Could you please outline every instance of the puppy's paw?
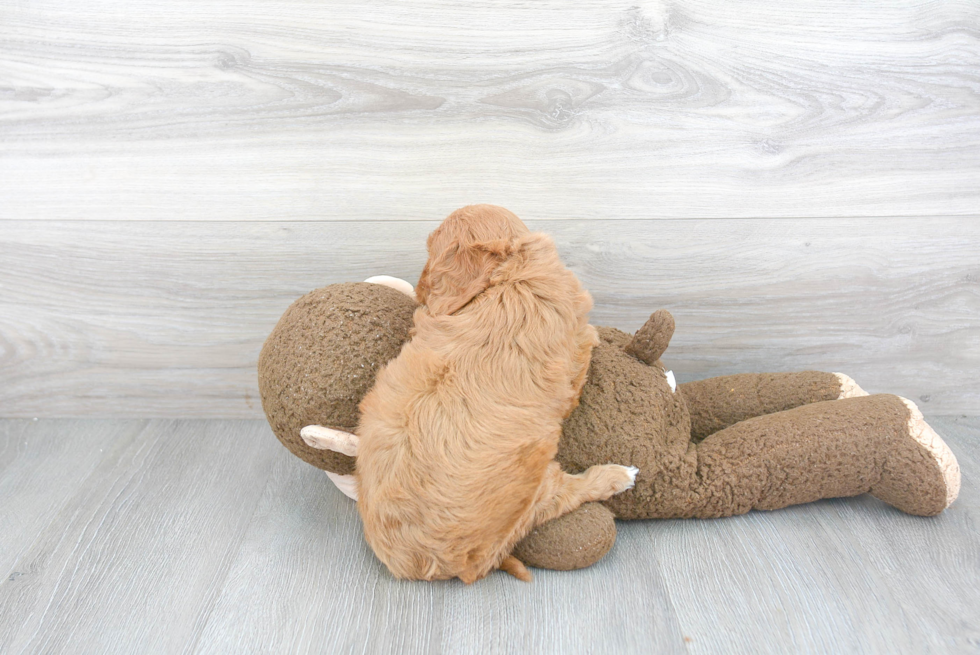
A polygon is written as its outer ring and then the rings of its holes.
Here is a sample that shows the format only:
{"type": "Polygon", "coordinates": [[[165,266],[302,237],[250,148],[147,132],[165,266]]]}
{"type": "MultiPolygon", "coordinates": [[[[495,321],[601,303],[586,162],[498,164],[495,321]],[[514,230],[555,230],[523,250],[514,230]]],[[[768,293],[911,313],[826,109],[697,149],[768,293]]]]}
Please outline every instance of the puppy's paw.
{"type": "Polygon", "coordinates": [[[624,481],[622,486],[617,485],[614,494],[618,494],[633,488],[635,484],[636,477],[639,472],[639,468],[632,466],[627,466],[625,467],[621,466],[617,468],[624,469],[626,477],[628,475],[628,482],[624,481]]]}
{"type": "Polygon", "coordinates": [[[605,500],[616,494],[626,491],[634,487],[636,477],[639,471],[635,466],[608,465],[594,466],[589,469],[589,475],[593,478],[598,495],[596,500],[605,500]]]}

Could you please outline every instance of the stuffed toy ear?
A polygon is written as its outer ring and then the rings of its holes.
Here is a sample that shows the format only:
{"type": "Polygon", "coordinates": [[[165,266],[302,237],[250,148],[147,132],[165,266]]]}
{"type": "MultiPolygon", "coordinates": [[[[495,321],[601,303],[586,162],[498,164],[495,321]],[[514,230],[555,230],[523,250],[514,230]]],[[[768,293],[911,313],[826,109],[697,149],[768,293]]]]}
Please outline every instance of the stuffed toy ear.
{"type": "Polygon", "coordinates": [[[661,309],[653,313],[644,325],[636,333],[626,348],[626,352],[652,367],[664,353],[674,332],[675,324],[673,317],[667,310],[661,309]]]}
{"type": "Polygon", "coordinates": [[[432,314],[452,314],[460,310],[474,298],[489,287],[492,273],[513,250],[512,242],[505,240],[464,244],[454,239],[443,251],[430,259],[423,270],[416,291],[418,301],[426,305],[432,314]]]}
{"type": "MultiPolygon", "coordinates": [[[[356,456],[359,443],[359,439],[355,434],[318,425],[309,425],[301,428],[301,437],[308,446],[316,449],[329,450],[353,457],[356,456]]],[[[357,479],[352,475],[344,475],[325,470],[328,477],[342,493],[354,500],[358,500],[357,479]]]]}
{"type": "Polygon", "coordinates": [[[356,457],[359,440],[355,434],[318,425],[309,425],[302,428],[300,432],[301,437],[306,444],[312,448],[323,450],[331,450],[352,457],[356,457]]]}

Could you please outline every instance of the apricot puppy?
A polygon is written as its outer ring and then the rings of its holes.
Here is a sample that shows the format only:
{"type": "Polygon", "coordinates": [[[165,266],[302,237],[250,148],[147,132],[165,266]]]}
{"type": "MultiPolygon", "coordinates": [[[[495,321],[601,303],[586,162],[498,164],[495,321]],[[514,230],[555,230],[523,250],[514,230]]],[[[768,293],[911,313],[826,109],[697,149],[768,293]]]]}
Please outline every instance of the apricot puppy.
{"type": "Polygon", "coordinates": [[[376,384],[362,402],[356,470],[358,503],[367,542],[396,577],[428,580],[458,577],[469,584],[499,567],[526,581],[531,578],[523,564],[510,555],[515,544],[537,525],[571,511],[584,502],[603,500],[632,486],[637,470],[617,465],[595,466],[576,476],[563,473],[555,459],[562,421],[576,407],[597,335],[587,321],[592,299],[561,261],[549,236],[530,232],[513,213],[498,207],[478,204],[454,212],[428,238],[429,258],[415,291],[422,306],[415,312],[413,338],[377,377],[376,384]]]}

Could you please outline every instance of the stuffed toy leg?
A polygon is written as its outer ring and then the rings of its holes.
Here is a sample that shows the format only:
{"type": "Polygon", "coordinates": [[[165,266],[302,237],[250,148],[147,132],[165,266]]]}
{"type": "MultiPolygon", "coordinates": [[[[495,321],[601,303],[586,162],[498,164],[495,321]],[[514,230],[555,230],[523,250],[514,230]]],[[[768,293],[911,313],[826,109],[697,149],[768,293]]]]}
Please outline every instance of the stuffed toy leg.
{"type": "Polygon", "coordinates": [[[745,513],[753,509],[770,510],[826,498],[845,497],[868,493],[900,510],[913,515],[930,516],[942,512],[955,498],[959,489],[959,472],[955,458],[937,434],[926,423],[914,404],[898,396],[881,394],[818,402],[744,420],[714,433],[699,443],[690,442],[675,466],[651,472],[656,501],[648,504],[647,518],[712,518],[745,513]]]}
{"type": "Polygon", "coordinates": [[[844,373],[802,372],[752,373],[715,377],[679,385],[690,412],[691,420],[691,439],[697,442],[714,433],[747,419],[774,413],[816,402],[869,395],[844,373]]]}
{"type": "Polygon", "coordinates": [[[749,374],[716,378],[675,386],[659,359],[673,332],[673,319],[660,310],[633,336],[611,328],[599,328],[600,344],[594,349],[591,369],[578,409],[566,420],[557,458],[569,472],[606,461],[624,461],[640,469],[635,488],[604,503],[620,519],[730,516],[754,509],[772,509],[819,499],[870,493],[904,511],[928,516],[940,512],[955,499],[959,486],[959,471],[953,455],[911,402],[891,395],[869,396],[846,375],[816,372],[749,374]]]}

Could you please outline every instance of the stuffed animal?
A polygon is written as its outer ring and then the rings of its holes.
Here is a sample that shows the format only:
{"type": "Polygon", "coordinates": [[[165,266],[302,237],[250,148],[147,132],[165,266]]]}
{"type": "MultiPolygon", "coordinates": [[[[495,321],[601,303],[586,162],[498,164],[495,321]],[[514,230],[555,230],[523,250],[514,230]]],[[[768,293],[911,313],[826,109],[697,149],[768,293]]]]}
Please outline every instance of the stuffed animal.
{"type": "MultiPolygon", "coordinates": [[[[568,472],[579,472],[594,464],[618,463],[639,468],[634,488],[599,504],[593,502],[533,530],[513,552],[526,565],[563,570],[588,566],[604,556],[615,542],[615,519],[720,517],[867,492],[906,513],[926,516],[938,514],[956,498],[961,477],[955,457],[910,401],[891,395],[868,395],[846,375],[816,372],[740,374],[677,385],[660,360],[673,333],[675,324],[669,312],[658,310],[634,336],[602,326],[579,405],[564,423],[557,459],[568,472]]],[[[410,283],[380,276],[365,283],[337,284],[315,290],[290,305],[265,343],[259,358],[259,384],[264,411],[275,434],[292,453],[326,472],[340,489],[356,499],[354,476],[359,402],[371,387],[376,374],[410,337],[415,302],[410,283]]]]}

